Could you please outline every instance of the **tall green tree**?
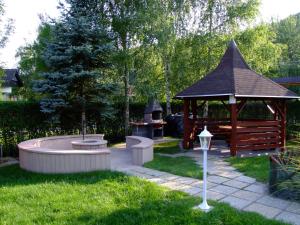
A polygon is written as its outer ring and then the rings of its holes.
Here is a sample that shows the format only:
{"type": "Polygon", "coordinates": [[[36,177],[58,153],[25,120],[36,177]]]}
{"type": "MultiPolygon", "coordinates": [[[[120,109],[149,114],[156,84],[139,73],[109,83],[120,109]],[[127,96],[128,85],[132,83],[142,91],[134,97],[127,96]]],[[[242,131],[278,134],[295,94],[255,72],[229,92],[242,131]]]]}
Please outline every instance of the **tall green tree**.
{"type": "MultiPolygon", "coordinates": [[[[198,24],[198,28],[196,25],[196,32],[200,34],[205,36],[201,39],[205,41],[204,45],[207,46],[207,57],[205,57],[206,69],[207,74],[214,66],[212,61],[213,55],[213,51],[218,43],[215,41],[219,39],[219,35],[230,34],[234,35],[241,25],[254,19],[258,12],[259,6],[260,1],[258,0],[216,0],[209,0],[205,1],[200,1],[195,4],[195,9],[200,11],[200,15],[197,17],[195,17],[195,23],[198,24]]],[[[205,106],[204,115],[202,116],[207,117],[208,109],[208,101],[205,106]]]]}
{"type": "Polygon", "coordinates": [[[43,19],[42,22],[38,29],[38,35],[35,41],[31,44],[27,44],[21,47],[17,51],[16,56],[20,58],[19,65],[20,72],[22,76],[22,80],[24,84],[23,87],[16,89],[15,94],[21,96],[25,99],[30,100],[39,100],[39,95],[35,92],[33,90],[34,81],[41,78],[40,74],[48,71],[48,67],[46,66],[45,61],[43,55],[47,45],[52,39],[53,34],[52,33],[53,26],[43,19]]]}
{"type": "Polygon", "coordinates": [[[276,42],[282,44],[287,45],[285,51],[281,60],[280,70],[279,72],[286,76],[294,76],[300,73],[300,36],[300,12],[299,14],[290,16],[280,21],[274,22],[273,21],[272,26],[275,30],[276,34],[276,42]]]}
{"type": "MultiPolygon", "coordinates": [[[[112,84],[104,82],[106,79],[106,72],[111,66],[109,60],[112,50],[113,52],[112,38],[107,28],[100,17],[102,8],[97,0],[89,0],[85,1],[75,0],[66,0],[67,5],[60,4],[61,12],[60,21],[53,21],[53,36],[51,40],[47,45],[44,54],[44,60],[49,72],[41,73],[42,79],[37,80],[35,90],[40,93],[44,93],[41,102],[41,108],[43,112],[52,114],[58,117],[65,108],[80,109],[83,123],[85,120],[86,107],[88,103],[99,103],[103,106],[108,104],[108,96],[112,91],[112,84]]],[[[105,116],[107,112],[103,107],[102,116],[105,116]]]]}
{"type": "MultiPolygon", "coordinates": [[[[1,26],[0,33],[0,48],[6,47],[5,46],[6,44],[10,35],[11,35],[14,30],[14,21],[10,18],[5,21],[2,19],[0,19],[0,28],[1,26]]],[[[0,0],[0,18],[4,16],[5,14],[5,6],[3,2],[3,0],[0,0]]]]}
{"type": "Polygon", "coordinates": [[[145,28],[151,19],[152,11],[151,5],[153,1],[125,0],[105,0],[104,3],[103,12],[104,16],[110,23],[111,30],[113,31],[115,38],[115,45],[117,49],[117,54],[115,58],[115,63],[117,66],[117,78],[123,81],[124,92],[125,112],[124,119],[125,117],[125,133],[128,134],[129,128],[129,119],[130,113],[129,108],[131,87],[130,82],[130,75],[133,70],[134,56],[136,53],[137,47],[143,43],[144,39],[144,34],[145,28]]]}
{"type": "Polygon", "coordinates": [[[157,48],[158,54],[162,61],[164,81],[166,104],[166,111],[167,115],[171,114],[171,100],[170,81],[172,78],[172,64],[171,66],[172,57],[174,54],[176,41],[179,37],[184,35],[188,31],[185,29],[189,24],[188,15],[191,9],[193,1],[187,0],[179,0],[175,1],[171,0],[156,0],[154,6],[156,7],[151,11],[155,12],[154,20],[157,20],[152,24],[149,35],[153,37],[155,45],[157,48]]]}
{"type": "MultiPolygon", "coordinates": [[[[5,14],[5,6],[3,2],[3,0],[0,0],[0,49],[4,48],[8,40],[9,36],[13,33],[14,29],[14,21],[11,19],[10,18],[5,21],[4,22],[3,18],[5,14]]],[[[1,86],[3,82],[3,78],[5,74],[3,69],[4,65],[3,61],[0,58],[0,86],[1,86]]]]}
{"type": "Polygon", "coordinates": [[[270,77],[277,76],[276,74],[279,68],[280,60],[282,55],[286,48],[283,44],[276,43],[276,33],[269,24],[260,24],[253,28],[249,28],[244,30],[240,32],[235,35],[235,39],[238,44],[241,51],[250,67],[259,73],[270,77]]]}

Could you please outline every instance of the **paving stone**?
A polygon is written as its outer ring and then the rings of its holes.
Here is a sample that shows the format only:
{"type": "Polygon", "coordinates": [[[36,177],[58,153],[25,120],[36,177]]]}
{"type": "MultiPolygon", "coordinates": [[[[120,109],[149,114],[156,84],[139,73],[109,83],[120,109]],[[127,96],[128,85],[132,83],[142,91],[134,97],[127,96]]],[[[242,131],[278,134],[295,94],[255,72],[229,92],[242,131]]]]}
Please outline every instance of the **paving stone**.
{"type": "Polygon", "coordinates": [[[244,188],[244,190],[251,191],[259,194],[263,194],[267,193],[267,186],[263,184],[257,183],[255,183],[248,186],[249,187],[244,188]]]}
{"type": "Polygon", "coordinates": [[[224,182],[229,181],[229,179],[227,178],[214,175],[210,176],[208,176],[207,180],[214,183],[219,184],[223,183],[224,182]]]}
{"type": "MultiPolygon", "coordinates": [[[[195,187],[199,187],[202,188],[203,186],[203,181],[202,180],[198,180],[193,183],[190,184],[195,187]]],[[[211,188],[218,185],[218,184],[207,181],[207,188],[211,188]]]]}
{"type": "Polygon", "coordinates": [[[134,176],[136,176],[141,177],[139,178],[149,179],[154,177],[154,176],[147,174],[138,174],[134,176]]]}
{"type": "Polygon", "coordinates": [[[153,177],[149,179],[146,179],[151,182],[153,182],[157,184],[160,184],[168,182],[167,180],[157,177],[153,177]]]}
{"type": "Polygon", "coordinates": [[[154,170],[149,170],[145,172],[146,174],[159,177],[160,176],[166,175],[166,173],[154,170]]]}
{"type": "Polygon", "coordinates": [[[150,169],[142,167],[137,166],[133,168],[131,168],[135,171],[141,173],[145,173],[149,171],[150,169]]]}
{"type": "Polygon", "coordinates": [[[189,186],[189,187],[180,188],[180,190],[188,194],[193,195],[202,196],[199,194],[203,191],[201,190],[203,189],[194,187],[189,186]]]}
{"type": "Polygon", "coordinates": [[[213,200],[215,200],[216,201],[221,199],[225,197],[227,195],[225,195],[221,193],[209,190],[207,190],[207,198],[213,200]]]}
{"type": "Polygon", "coordinates": [[[127,171],[126,174],[139,177],[145,174],[142,173],[139,173],[135,171],[129,170],[131,171],[127,171]]]}
{"type": "Polygon", "coordinates": [[[220,171],[224,171],[228,172],[235,171],[236,169],[230,166],[222,166],[224,165],[220,166],[210,165],[209,167],[213,170],[220,171]]]}
{"type": "Polygon", "coordinates": [[[251,184],[256,182],[256,179],[246,176],[242,175],[243,176],[240,176],[233,179],[235,180],[251,184]]]}
{"type": "Polygon", "coordinates": [[[198,181],[197,179],[189,178],[186,177],[183,177],[176,179],[176,182],[179,182],[185,184],[191,184],[198,181]]]}
{"type": "Polygon", "coordinates": [[[233,196],[243,199],[251,201],[255,201],[263,195],[252,192],[250,191],[240,190],[238,191],[233,193],[232,196],[233,196]]]}
{"type": "Polygon", "coordinates": [[[163,183],[160,185],[168,188],[169,188],[173,190],[179,190],[181,186],[184,186],[180,183],[179,183],[172,181],[168,181],[170,182],[163,183]]]}
{"type": "Polygon", "coordinates": [[[258,199],[257,202],[265,205],[275,207],[283,210],[287,208],[290,204],[291,206],[291,202],[281,199],[269,196],[265,196],[263,197],[258,199]]]}
{"type": "Polygon", "coordinates": [[[229,163],[222,160],[217,160],[219,161],[214,161],[214,163],[217,167],[217,165],[220,166],[230,166],[230,164],[229,163]]]}
{"type": "Polygon", "coordinates": [[[292,202],[291,204],[286,210],[290,212],[296,213],[300,215],[300,204],[295,202],[292,202]]]}
{"type": "Polygon", "coordinates": [[[222,176],[223,177],[232,179],[242,175],[241,173],[233,171],[210,171],[207,173],[214,175],[222,176]]]}
{"type": "Polygon", "coordinates": [[[251,201],[243,199],[238,198],[233,196],[228,196],[224,198],[219,201],[224,202],[231,204],[230,205],[238,209],[242,209],[251,203],[251,201]]]}
{"type": "Polygon", "coordinates": [[[11,161],[5,162],[0,164],[0,167],[4,167],[14,165],[19,164],[19,161],[15,160],[16,161],[11,161]]]}
{"type": "Polygon", "coordinates": [[[295,225],[300,225],[300,215],[298,214],[293,213],[284,211],[285,212],[280,213],[277,217],[276,215],[276,219],[281,220],[285,222],[291,223],[295,225]]]}
{"type": "Polygon", "coordinates": [[[120,172],[127,173],[129,171],[131,171],[131,168],[129,167],[120,167],[113,169],[120,172]]]}
{"type": "Polygon", "coordinates": [[[239,190],[239,189],[236,188],[223,185],[218,185],[209,189],[212,191],[213,191],[229,195],[230,194],[231,194],[239,190]]]}
{"type": "Polygon", "coordinates": [[[240,181],[234,180],[230,180],[228,181],[223,183],[223,185],[227,185],[228,186],[237,188],[241,189],[247,186],[250,186],[248,185],[250,184],[246,183],[240,181]]]}
{"type": "Polygon", "coordinates": [[[248,211],[256,212],[268,218],[273,218],[281,212],[281,210],[277,208],[275,208],[258,203],[252,203],[252,204],[243,209],[243,210],[248,211]]]}
{"type": "Polygon", "coordinates": [[[169,174],[165,175],[163,175],[159,177],[165,179],[169,181],[175,180],[179,178],[180,178],[180,176],[169,174]]]}

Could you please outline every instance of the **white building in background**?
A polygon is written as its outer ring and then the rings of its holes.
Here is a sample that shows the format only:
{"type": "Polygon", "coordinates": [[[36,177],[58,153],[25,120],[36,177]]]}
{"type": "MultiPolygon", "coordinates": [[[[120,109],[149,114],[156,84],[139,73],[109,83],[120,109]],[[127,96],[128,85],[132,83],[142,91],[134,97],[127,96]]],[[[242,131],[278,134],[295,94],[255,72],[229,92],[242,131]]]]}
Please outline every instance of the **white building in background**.
{"type": "Polygon", "coordinates": [[[0,90],[0,100],[2,101],[6,101],[15,100],[17,99],[13,96],[12,95],[12,88],[15,87],[19,87],[23,86],[23,83],[20,77],[18,69],[5,69],[4,71],[4,75],[2,79],[2,84],[0,90]]]}

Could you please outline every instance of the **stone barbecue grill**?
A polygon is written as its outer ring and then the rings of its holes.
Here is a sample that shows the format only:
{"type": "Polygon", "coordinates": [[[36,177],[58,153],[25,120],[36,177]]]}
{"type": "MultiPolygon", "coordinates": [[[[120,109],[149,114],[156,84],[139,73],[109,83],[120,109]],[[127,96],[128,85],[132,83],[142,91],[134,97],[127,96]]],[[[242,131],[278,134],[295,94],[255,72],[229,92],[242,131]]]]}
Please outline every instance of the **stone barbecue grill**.
{"type": "Polygon", "coordinates": [[[153,99],[146,107],[144,111],[144,120],[140,122],[132,122],[130,123],[132,127],[132,135],[137,136],[147,137],[152,139],[163,138],[164,134],[163,131],[163,127],[166,123],[162,118],[163,109],[162,108],[158,101],[154,100],[153,99]]]}

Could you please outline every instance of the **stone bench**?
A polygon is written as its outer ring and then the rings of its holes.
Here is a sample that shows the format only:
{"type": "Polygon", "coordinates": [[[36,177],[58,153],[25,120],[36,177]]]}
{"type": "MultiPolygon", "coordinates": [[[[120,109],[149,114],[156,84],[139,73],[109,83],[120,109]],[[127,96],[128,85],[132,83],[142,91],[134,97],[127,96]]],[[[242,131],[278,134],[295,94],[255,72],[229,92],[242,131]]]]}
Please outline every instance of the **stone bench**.
{"type": "Polygon", "coordinates": [[[153,144],[154,144],[153,140],[148,138],[137,136],[127,136],[126,139],[126,149],[132,151],[132,163],[135,165],[142,165],[145,163],[153,160],[153,144]]]}

